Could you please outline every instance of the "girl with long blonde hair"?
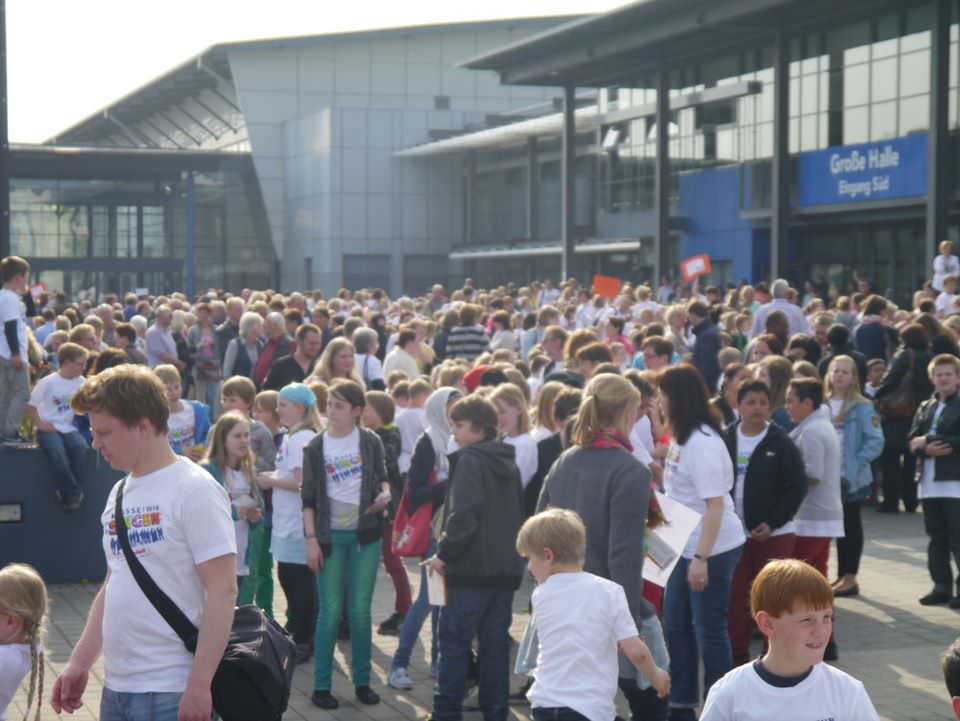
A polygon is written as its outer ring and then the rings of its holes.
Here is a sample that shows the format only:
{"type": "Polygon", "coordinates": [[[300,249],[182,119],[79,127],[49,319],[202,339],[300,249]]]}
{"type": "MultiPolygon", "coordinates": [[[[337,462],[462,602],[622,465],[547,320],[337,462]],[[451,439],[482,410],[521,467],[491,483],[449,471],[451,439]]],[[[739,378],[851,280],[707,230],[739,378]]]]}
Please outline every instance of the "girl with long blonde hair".
{"type": "Polygon", "coordinates": [[[533,421],[536,424],[531,434],[536,443],[558,432],[558,426],[554,418],[553,408],[556,398],[565,387],[562,383],[555,381],[549,381],[540,386],[533,421]]]}
{"type": "Polygon", "coordinates": [[[530,432],[530,418],[526,398],[517,386],[510,382],[500,384],[490,393],[489,399],[496,405],[503,442],[514,447],[516,454],[516,464],[520,471],[522,485],[525,489],[537,470],[537,451],[536,442],[530,432]]]}
{"type": "Polygon", "coordinates": [[[5,718],[5,711],[24,678],[29,674],[26,719],[31,705],[36,701],[35,720],[39,721],[42,703],[44,670],[44,643],[48,618],[48,599],[46,587],[39,573],[30,565],[13,563],[0,569],[0,671],[0,718],[5,718]]]}
{"type": "MultiPolygon", "coordinates": [[[[583,394],[573,432],[574,445],[563,452],[547,473],[537,505],[537,512],[553,507],[577,511],[587,528],[587,546],[583,570],[614,581],[624,588],[631,614],[659,666],[666,667],[667,658],[663,632],[652,605],[644,599],[642,575],[645,552],[645,524],[637,521],[637,509],[650,509],[651,473],[632,453],[629,437],[642,398],[631,382],[618,375],[601,373],[591,380],[583,394]]],[[[653,688],[641,689],[634,676],[618,679],[634,718],[666,718],[667,699],[659,699],[653,688]]]]}
{"type": "Polygon", "coordinates": [[[860,504],[870,495],[873,481],[871,462],[879,457],[883,449],[884,439],[879,418],[872,404],[860,392],[860,379],[855,361],[848,355],[838,355],[831,359],[824,381],[824,397],[840,441],[842,462],[841,481],[845,535],[837,540],[838,578],[833,582],[834,594],[839,597],[857,595],[859,591],[857,577],[864,541],[860,504]]]}
{"type": "Polygon", "coordinates": [[[254,466],[255,458],[250,443],[250,421],[241,411],[228,411],[219,418],[213,428],[210,445],[201,464],[227,491],[230,497],[237,544],[236,571],[238,578],[238,589],[251,598],[250,588],[245,589],[243,585],[254,583],[259,569],[252,567],[256,554],[248,554],[249,549],[260,543],[264,529],[261,521],[264,509],[264,501],[256,480],[254,466]]]}

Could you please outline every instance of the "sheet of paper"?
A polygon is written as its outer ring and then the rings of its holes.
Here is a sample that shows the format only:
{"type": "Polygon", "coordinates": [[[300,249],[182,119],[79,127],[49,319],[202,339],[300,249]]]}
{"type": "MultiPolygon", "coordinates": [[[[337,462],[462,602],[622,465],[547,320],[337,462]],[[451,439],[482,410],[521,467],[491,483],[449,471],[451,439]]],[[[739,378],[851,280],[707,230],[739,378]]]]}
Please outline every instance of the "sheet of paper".
{"type": "Polygon", "coordinates": [[[700,522],[702,515],[661,493],[655,493],[667,522],[652,531],[654,538],[649,540],[642,573],[644,580],[664,587],[674,569],[690,536],[700,522]]]}
{"type": "Polygon", "coordinates": [[[446,592],[445,577],[438,573],[428,570],[427,574],[428,594],[428,600],[430,605],[435,606],[446,606],[446,592]]]}

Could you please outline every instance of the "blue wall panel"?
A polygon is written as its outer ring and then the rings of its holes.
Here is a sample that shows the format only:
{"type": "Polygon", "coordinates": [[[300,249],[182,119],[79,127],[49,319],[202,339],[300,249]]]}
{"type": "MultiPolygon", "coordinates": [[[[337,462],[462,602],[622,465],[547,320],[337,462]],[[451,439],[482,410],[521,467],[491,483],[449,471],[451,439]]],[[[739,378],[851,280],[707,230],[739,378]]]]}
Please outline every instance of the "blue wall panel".
{"type": "Polygon", "coordinates": [[[687,220],[687,226],[680,239],[680,257],[684,258],[701,253],[708,254],[714,262],[732,261],[732,278],[735,282],[742,278],[753,279],[755,265],[754,252],[754,230],[751,223],[740,217],[740,168],[735,166],[682,173],[679,178],[680,212],[687,220]]]}

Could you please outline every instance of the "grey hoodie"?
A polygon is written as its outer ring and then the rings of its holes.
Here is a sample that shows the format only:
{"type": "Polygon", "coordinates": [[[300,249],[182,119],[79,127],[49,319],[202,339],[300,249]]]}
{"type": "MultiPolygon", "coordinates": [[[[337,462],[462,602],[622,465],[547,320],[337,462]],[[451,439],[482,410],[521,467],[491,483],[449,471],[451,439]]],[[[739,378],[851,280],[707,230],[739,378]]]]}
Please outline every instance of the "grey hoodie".
{"type": "Polygon", "coordinates": [[[824,403],[794,428],[789,435],[801,452],[809,483],[808,491],[795,517],[797,535],[807,537],[834,537],[838,534],[822,533],[823,522],[839,522],[839,538],[843,536],[842,529],[843,513],[841,495],[841,477],[842,455],[837,433],[830,419],[829,405],[824,403]]]}

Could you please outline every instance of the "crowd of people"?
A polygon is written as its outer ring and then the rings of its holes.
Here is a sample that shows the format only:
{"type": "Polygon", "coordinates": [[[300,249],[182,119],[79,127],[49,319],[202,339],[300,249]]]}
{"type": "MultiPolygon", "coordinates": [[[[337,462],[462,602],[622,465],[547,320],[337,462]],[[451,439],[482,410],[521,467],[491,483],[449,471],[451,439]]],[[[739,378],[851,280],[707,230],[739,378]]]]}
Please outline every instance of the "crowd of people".
{"type": "MultiPolygon", "coordinates": [[[[817,718],[878,718],[861,684],[820,661],[838,659],[832,599],[861,593],[858,572],[864,545],[863,510],[924,514],[931,588],[917,602],[960,608],[960,265],[946,240],[931,280],[900,308],[859,277],[849,292],[796,290],[785,280],[732,287],[624,284],[616,297],[601,297],[574,280],[482,289],[469,280],[451,293],[438,284],[425,296],[390,298],[382,290],[288,293],[260,290],[146,297],[105,295],[99,304],[29,291],[29,264],[14,256],[0,262],[0,432],[10,448],[39,444],[53,466],[56,496],[67,513],[84,505],[84,470],[91,443],[112,466],[130,473],[124,506],[176,525],[161,530],[132,526],[130,537],[200,626],[207,664],[219,642],[202,595],[257,605],[271,616],[275,577],[287,601],[285,625],[296,644],[298,664],[314,659],[314,705],[336,710],[331,680],[334,645],[349,638],[351,677],[360,704],[379,703],[371,678],[372,599],[381,561],[394,589],[394,613],[376,625],[377,633],[400,637],[387,682],[392,688],[411,689],[410,657],[425,620],[432,619],[433,721],[460,721],[465,689],[479,682],[479,705],[486,721],[505,720],[509,703],[512,603],[526,564],[538,584],[517,664],[534,719],[611,721],[618,686],[636,720],[792,718],[790,709],[805,708],[817,718]],[[643,580],[643,563],[663,563],[663,549],[651,549],[664,495],[701,515],[663,589],[643,580]],[[194,562],[200,576],[178,576],[157,557],[158,541],[194,562]],[[423,561],[415,598],[402,558],[413,556],[423,561]],[[766,637],[762,657],[750,654],[754,628],[766,637]],[[436,575],[446,584],[443,606],[429,592],[436,575]]],[[[171,718],[203,718],[201,650],[192,662],[162,633],[128,660],[139,625],[162,624],[129,579],[114,535],[112,495],[104,514],[104,546],[112,573],[53,695],[55,709],[78,709],[88,670],[101,651],[108,664],[101,719],[128,718],[121,709],[147,692],[179,692],[171,718]],[[161,679],[146,658],[167,657],[173,670],[161,679]],[[122,618],[130,640],[108,630],[112,611],[122,618]]],[[[952,696],[959,695],[960,654],[944,661],[952,696]]],[[[42,635],[34,629],[17,642],[32,643],[42,635]]],[[[5,611],[0,574],[0,623],[5,611]]]]}

